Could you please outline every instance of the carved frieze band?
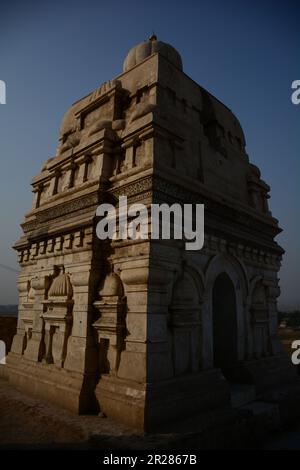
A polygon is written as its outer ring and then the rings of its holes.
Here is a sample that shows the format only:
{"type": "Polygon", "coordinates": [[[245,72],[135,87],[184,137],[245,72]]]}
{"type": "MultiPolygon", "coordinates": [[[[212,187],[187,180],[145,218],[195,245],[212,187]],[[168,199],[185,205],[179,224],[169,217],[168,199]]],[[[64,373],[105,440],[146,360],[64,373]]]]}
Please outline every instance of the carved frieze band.
{"type": "Polygon", "coordinates": [[[50,221],[53,219],[64,216],[76,211],[81,210],[94,205],[96,206],[99,201],[99,193],[95,193],[90,195],[60,204],[52,208],[47,209],[41,212],[36,215],[36,219],[32,221],[26,222],[21,225],[25,233],[27,233],[38,228],[42,223],[50,221]]]}
{"type": "Polygon", "coordinates": [[[270,244],[270,248],[280,252],[280,249],[276,250],[276,245],[272,246],[272,241],[279,231],[276,226],[265,224],[254,218],[249,214],[240,212],[224,204],[219,203],[197,193],[186,189],[174,183],[158,177],[149,176],[129,184],[125,184],[116,188],[113,188],[109,191],[117,198],[122,195],[135,199],[137,197],[141,198],[152,194],[152,203],[159,203],[165,202],[171,204],[175,202],[188,203],[201,203],[205,205],[206,215],[208,217],[214,218],[219,215],[224,225],[224,217],[227,225],[229,224],[238,230],[238,226],[245,228],[252,232],[258,232],[260,240],[263,236],[270,244]]]}
{"type": "MultiPolygon", "coordinates": [[[[110,189],[108,193],[115,198],[125,194],[131,202],[150,198],[152,202],[160,203],[165,202],[204,203],[206,210],[206,221],[221,216],[222,225],[224,225],[224,217],[228,227],[239,226],[241,230],[247,230],[251,232],[267,231],[270,248],[263,245],[255,247],[245,243],[241,236],[241,242],[224,240],[222,236],[206,233],[206,243],[204,248],[214,251],[221,251],[232,252],[246,259],[265,264],[279,266],[282,252],[272,240],[273,232],[273,227],[250,218],[248,214],[239,213],[234,209],[203,197],[198,193],[190,191],[164,179],[151,175],[134,182],[110,189]]],[[[47,221],[90,206],[99,204],[99,195],[95,193],[87,197],[68,202],[51,210],[44,211],[36,221],[25,224],[27,231],[35,229],[42,222],[47,221]]],[[[19,259],[21,263],[33,261],[37,256],[43,255],[43,250],[49,253],[55,253],[65,249],[69,249],[73,247],[71,240],[72,236],[67,235],[50,239],[45,242],[33,243],[30,247],[20,251],[19,259]],[[47,243],[46,248],[42,245],[47,243]]],[[[238,228],[235,235],[239,236],[238,228]]]]}

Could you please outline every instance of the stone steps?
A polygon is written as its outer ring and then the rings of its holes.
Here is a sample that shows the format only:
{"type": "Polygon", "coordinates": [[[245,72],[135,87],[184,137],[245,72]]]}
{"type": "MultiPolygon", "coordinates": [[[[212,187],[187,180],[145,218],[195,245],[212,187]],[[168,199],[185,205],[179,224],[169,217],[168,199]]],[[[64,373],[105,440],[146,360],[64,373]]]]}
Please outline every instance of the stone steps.
{"type": "Polygon", "coordinates": [[[255,400],[256,396],[255,386],[253,385],[244,384],[232,383],[234,384],[230,384],[231,400],[231,406],[234,408],[239,408],[239,407],[255,400]]]}

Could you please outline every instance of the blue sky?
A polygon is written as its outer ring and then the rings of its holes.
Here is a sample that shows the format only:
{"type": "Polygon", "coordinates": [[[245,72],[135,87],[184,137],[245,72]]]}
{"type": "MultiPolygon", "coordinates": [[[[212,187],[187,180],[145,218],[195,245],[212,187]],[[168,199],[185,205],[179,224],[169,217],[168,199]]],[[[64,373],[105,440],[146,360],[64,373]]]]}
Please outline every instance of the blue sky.
{"type": "Polygon", "coordinates": [[[39,170],[43,161],[54,155],[57,144],[59,124],[64,113],[71,103],[121,72],[123,60],[129,48],[145,39],[154,31],[162,41],[171,43],[181,54],[185,72],[232,109],[239,119],[246,135],[247,151],[252,162],[260,167],[263,177],[271,186],[271,208],[284,231],[277,239],[286,251],[280,275],[282,291],[280,302],[281,307],[300,307],[299,202],[299,128],[300,106],[291,105],[291,81],[300,79],[299,60],[299,1],[259,0],[150,1],[56,1],[32,1],[2,0],[0,8],[0,80],[5,80],[7,87],[7,105],[0,105],[0,153],[1,163],[0,180],[0,304],[17,302],[14,272],[1,268],[1,264],[17,269],[16,254],[10,247],[21,233],[19,226],[24,214],[31,208],[30,180],[39,170]]]}

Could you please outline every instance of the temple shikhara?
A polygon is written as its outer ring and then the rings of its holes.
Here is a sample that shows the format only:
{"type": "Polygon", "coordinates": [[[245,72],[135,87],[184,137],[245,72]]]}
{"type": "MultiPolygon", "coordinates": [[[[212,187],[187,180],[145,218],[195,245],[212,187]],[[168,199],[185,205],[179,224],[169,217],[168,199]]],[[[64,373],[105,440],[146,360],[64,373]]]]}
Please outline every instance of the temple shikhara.
{"type": "Polygon", "coordinates": [[[22,223],[23,235],[15,244],[21,269],[18,280],[19,298],[18,328],[7,361],[9,380],[19,389],[79,413],[102,413],[138,430],[159,430],[163,423],[218,410],[232,409],[234,387],[243,385],[253,399],[265,399],[272,390],[297,380],[290,358],[284,355],[277,333],[278,274],[283,250],[274,239],[281,230],[268,207],[269,187],[261,177],[260,170],[250,162],[245,149],[245,139],[239,121],[228,108],[184,73],[180,55],[173,47],[152,37],[129,50],[123,65],[123,73],[73,104],[63,117],[56,156],[46,160],[39,174],[32,179],[33,205],[22,223]],[[127,196],[129,204],[205,204],[205,244],[200,251],[187,251],[183,240],[99,240],[96,234],[96,208],[104,201],[118,206],[119,196],[127,196]]]}

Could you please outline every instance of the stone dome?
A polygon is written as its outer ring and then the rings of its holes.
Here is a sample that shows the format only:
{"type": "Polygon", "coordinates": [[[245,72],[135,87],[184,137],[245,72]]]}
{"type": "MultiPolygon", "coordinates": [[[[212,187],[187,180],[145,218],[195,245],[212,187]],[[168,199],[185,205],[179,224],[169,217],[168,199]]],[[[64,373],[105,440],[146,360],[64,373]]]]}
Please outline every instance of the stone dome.
{"type": "Polygon", "coordinates": [[[69,300],[72,296],[73,292],[72,287],[69,276],[65,273],[63,273],[54,279],[52,284],[49,290],[48,295],[49,298],[58,297],[67,297],[69,300]]]}
{"type": "Polygon", "coordinates": [[[99,293],[100,297],[113,296],[119,296],[119,297],[123,295],[123,287],[122,282],[120,278],[116,273],[112,272],[113,273],[108,274],[105,279],[99,291],[99,293]]]}
{"type": "Polygon", "coordinates": [[[156,36],[152,35],[149,39],[133,47],[128,53],[124,61],[123,66],[124,73],[132,68],[137,64],[145,59],[151,55],[155,53],[159,53],[163,56],[176,67],[182,71],[182,60],[180,55],[175,48],[168,44],[161,41],[158,41],[156,36]]]}

